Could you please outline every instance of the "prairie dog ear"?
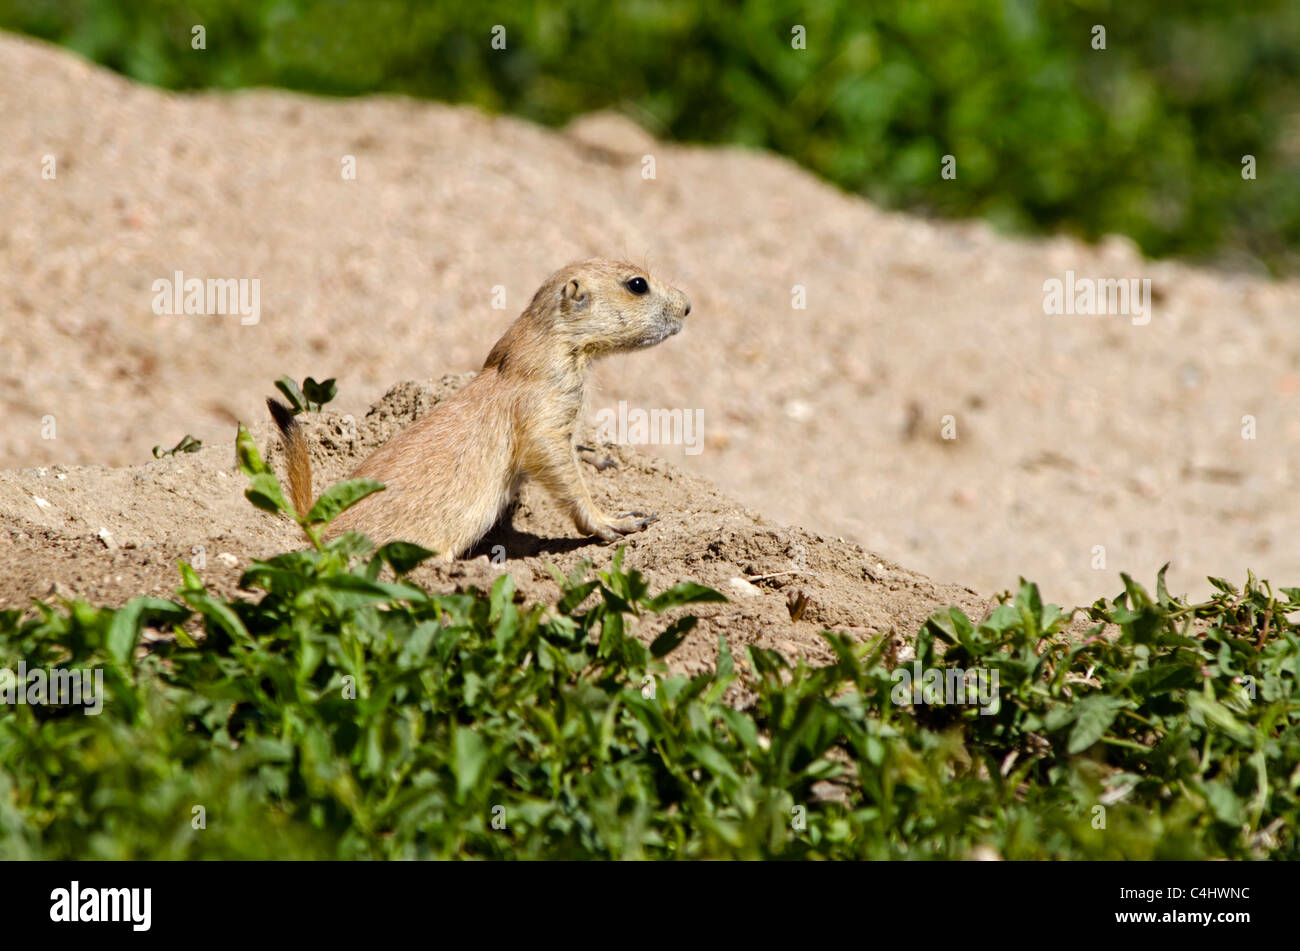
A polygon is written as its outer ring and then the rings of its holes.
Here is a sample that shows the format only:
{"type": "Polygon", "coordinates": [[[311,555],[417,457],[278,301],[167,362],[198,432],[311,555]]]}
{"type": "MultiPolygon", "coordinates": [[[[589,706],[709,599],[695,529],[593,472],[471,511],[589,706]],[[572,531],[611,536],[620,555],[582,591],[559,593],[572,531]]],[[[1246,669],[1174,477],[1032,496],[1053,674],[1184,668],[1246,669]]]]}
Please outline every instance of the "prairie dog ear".
{"type": "Polygon", "coordinates": [[[563,286],[562,295],[564,299],[577,303],[582,303],[586,301],[587,297],[586,293],[581,287],[577,279],[571,279],[563,286]]]}

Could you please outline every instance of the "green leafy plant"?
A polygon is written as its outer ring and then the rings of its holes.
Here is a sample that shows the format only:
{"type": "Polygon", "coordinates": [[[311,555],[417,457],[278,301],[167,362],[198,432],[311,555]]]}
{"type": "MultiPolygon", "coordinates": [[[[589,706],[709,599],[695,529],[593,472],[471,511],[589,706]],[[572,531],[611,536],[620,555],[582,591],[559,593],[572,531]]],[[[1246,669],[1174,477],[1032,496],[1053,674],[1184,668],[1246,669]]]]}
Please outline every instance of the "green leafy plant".
{"type": "Polygon", "coordinates": [[[161,458],[182,453],[188,453],[198,451],[202,446],[202,442],[196,439],[187,433],[180,442],[170,449],[165,450],[160,446],[153,446],[152,453],[155,458],[161,458]]]}
{"type": "Polygon", "coordinates": [[[809,5],[799,0],[557,5],[536,0],[490,0],[474,5],[400,0],[355,4],[300,0],[230,0],[202,6],[208,48],[197,57],[189,45],[195,16],[175,0],[98,0],[93,4],[0,0],[0,25],[57,42],[134,78],[170,88],[281,86],[330,96],[386,92],[463,103],[557,125],[593,109],[620,109],[662,137],[769,148],[878,203],[949,216],[981,216],[1013,229],[1064,231],[1091,238],[1128,234],[1147,255],[1215,255],[1294,271],[1300,238],[1300,158],[1295,147],[1294,104],[1300,96],[1300,7],[1291,0],[1207,0],[1181,5],[1095,1],[1086,3],[878,0],[869,4],[840,0],[809,5]],[[507,49],[493,49],[483,24],[507,26],[507,49]],[[1106,26],[1106,49],[1093,46],[1098,23],[1106,26]],[[1254,179],[1242,176],[1247,155],[1258,165],[1254,179]],[[954,158],[953,177],[940,175],[946,156],[954,158]]]}
{"type": "MultiPolygon", "coordinates": [[[[1195,604],[1169,596],[1161,571],[1154,596],[1125,575],[1121,594],[1070,614],[1042,601],[1036,586],[1025,581],[979,622],[954,608],[934,613],[916,635],[914,659],[898,662],[887,637],[865,645],[840,632],[823,632],[835,662],[818,668],[752,644],[739,659],[720,636],[715,669],[692,676],[672,675],[664,660],[701,625],[691,606],[726,600],[714,590],[686,581],[655,595],[619,548],[606,571],[554,572],[559,593],[553,605],[524,604],[505,573],[487,591],[429,592],[406,576],[429,552],[410,545],[374,546],[355,532],[323,542],[310,531],[330,518],[334,503],[303,522],[312,546],[254,562],[240,580],[241,597],[222,599],[184,562],[173,598],[138,598],[115,610],[73,601],[0,612],[0,665],[100,671],[106,696],[99,716],[43,702],[0,706],[0,858],[963,858],[986,849],[1008,858],[1299,858],[1300,778],[1300,588],[1273,589],[1249,576],[1243,591],[1215,578],[1216,596],[1195,604]],[[998,674],[987,705],[900,691],[900,677],[912,669],[998,674]],[[1081,636],[1069,632],[1080,612],[1096,623],[1081,636]],[[146,628],[170,635],[141,646],[146,628]]],[[[239,455],[256,505],[284,513],[282,494],[241,429],[239,455]]],[[[332,495],[340,512],[360,487],[332,495]]]]}
{"type": "MultiPolygon", "coordinates": [[[[297,522],[315,549],[322,550],[321,532],[334,518],[367,496],[384,489],[383,484],[373,479],[348,479],[335,484],[319,496],[305,515],[300,515],[286,499],[277,478],[262,458],[255,441],[243,425],[239,423],[236,439],[236,454],[240,471],[249,477],[251,484],[244,494],[256,507],[275,514],[287,516],[297,522]]],[[[403,555],[394,556],[401,565],[409,563],[418,547],[401,542],[403,555]]],[[[425,558],[435,553],[420,548],[425,558]]]]}
{"type": "Polygon", "coordinates": [[[279,378],[274,384],[288,402],[292,413],[296,415],[306,411],[319,412],[325,404],[333,400],[338,392],[334,377],[318,383],[313,377],[304,378],[301,387],[286,375],[279,378]]]}

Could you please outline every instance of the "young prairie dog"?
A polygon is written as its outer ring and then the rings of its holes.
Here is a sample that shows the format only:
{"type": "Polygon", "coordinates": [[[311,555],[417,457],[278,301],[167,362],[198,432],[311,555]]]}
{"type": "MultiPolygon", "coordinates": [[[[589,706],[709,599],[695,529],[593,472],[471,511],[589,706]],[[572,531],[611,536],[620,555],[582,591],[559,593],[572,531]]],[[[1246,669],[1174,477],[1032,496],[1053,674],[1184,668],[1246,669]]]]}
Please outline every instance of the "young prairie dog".
{"type": "MultiPolygon", "coordinates": [[[[574,441],[576,423],[584,405],[590,363],[600,356],[650,347],[679,332],[691,307],[686,295],[631,264],[598,258],[567,266],[553,274],[491,350],[480,373],[457,394],[437,406],[371,454],[349,477],[378,479],[387,488],[362,500],[331,523],[330,531],[361,530],[377,543],[400,539],[423,545],[449,561],[467,551],[492,528],[529,477],[544,486],[570,514],[578,530],[609,542],[642,529],[654,518],[633,511],[613,518],[595,504],[581,474],[574,441]]],[[[310,464],[302,431],[286,406],[267,400],[282,434],[289,465],[290,495],[299,514],[306,512],[312,500],[310,464]]]]}

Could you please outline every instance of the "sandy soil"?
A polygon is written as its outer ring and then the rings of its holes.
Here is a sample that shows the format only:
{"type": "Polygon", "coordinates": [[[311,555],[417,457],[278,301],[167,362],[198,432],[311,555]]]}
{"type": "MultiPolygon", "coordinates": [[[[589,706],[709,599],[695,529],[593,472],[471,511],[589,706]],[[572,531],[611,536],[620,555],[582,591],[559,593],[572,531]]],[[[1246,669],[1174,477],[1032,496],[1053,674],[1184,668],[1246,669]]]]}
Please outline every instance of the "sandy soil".
{"type": "MultiPolygon", "coordinates": [[[[624,565],[642,570],[655,593],[685,579],[709,585],[728,595],[729,603],[691,608],[702,620],[670,658],[674,669],[692,674],[712,665],[721,633],[735,649],[751,643],[822,664],[834,659],[819,632],[830,627],[862,638],[889,635],[902,657],[912,636],[932,611],[953,603],[981,618],[993,602],[968,589],[935,583],[848,542],[782,526],[727,499],[705,480],[645,454],[607,443],[596,456],[586,475],[599,504],[612,511],[631,506],[661,515],[645,532],[628,537],[624,565]],[[787,603],[798,593],[808,599],[799,621],[794,621],[787,603]]],[[[304,545],[296,525],[255,508],[242,496],[248,480],[234,467],[233,448],[229,444],[122,468],[55,466],[31,472],[0,472],[0,608],[25,606],[31,594],[79,595],[97,602],[120,603],[141,593],[167,597],[177,586],[176,560],[194,564],[211,588],[229,597],[239,593],[238,579],[251,560],[304,545]]],[[[548,565],[568,575],[582,559],[607,569],[615,549],[576,535],[568,518],[541,490],[526,486],[510,523],[499,526],[466,559],[450,564],[426,562],[410,577],[438,591],[474,584],[485,590],[502,570],[509,570],[525,599],[553,601],[559,594],[548,565]]],[[[424,383],[399,383],[361,420],[330,412],[305,417],[317,488],[344,477],[365,455],[473,376],[462,374],[424,383]]],[[[284,466],[269,424],[257,422],[252,429],[269,462],[282,471],[284,466]]],[[[673,615],[643,619],[636,631],[647,642],[661,632],[673,615]]],[[[591,428],[582,437],[599,447],[591,428]]]]}
{"type": "MultiPolygon", "coordinates": [[[[1300,285],[1145,261],[1122,239],[1090,247],[1070,239],[1011,241],[976,223],[938,223],[881,211],[766,153],[663,145],[619,117],[593,116],[560,133],[459,108],[387,97],[335,102],[280,92],[175,95],[136,85],[41,43],[0,35],[0,468],[0,557],[0,595],[12,604],[59,584],[99,598],[174,584],[173,559],[202,543],[213,581],[236,577],[221,553],[240,563],[292,540],[287,528],[247,508],[230,454],[235,419],[258,420],[278,375],[338,377],[338,411],[358,418],[395,383],[472,370],[549,271],[577,257],[624,254],[685,289],[694,303],[685,333],[653,350],[607,361],[595,405],[703,410],[702,452],[675,445],[620,449],[621,469],[592,476],[603,495],[642,496],[666,518],[632,545],[637,566],[666,580],[691,574],[726,587],[734,577],[788,570],[796,538],[818,580],[786,575],[723,611],[744,613],[756,637],[794,638],[780,587],[814,585],[815,622],[908,629],[935,603],[974,597],[892,565],[993,593],[1033,576],[1052,600],[1073,604],[1116,592],[1121,569],[1147,580],[1169,559],[1172,590],[1202,592],[1205,573],[1241,580],[1248,568],[1278,584],[1300,584],[1296,481],[1300,427],[1300,285]],[[1100,278],[1150,277],[1156,299],[1152,321],[1043,315],[1043,282],[1069,271],[1100,278]],[[155,315],[153,282],[179,271],[190,277],[259,279],[261,318],[155,315]],[[212,449],[154,463],[149,450],[189,433],[212,449]],[[883,557],[782,525],[848,538],[883,557]],[[41,178],[45,155],[56,157],[57,178],[41,178]],[[356,157],[356,181],[341,176],[345,156],[356,157]],[[1243,416],[1254,417],[1257,439],[1242,439],[1243,416]],[[643,156],[654,156],[656,178],[642,178],[643,156]],[[806,309],[792,307],[795,285],[806,290],[806,309]],[[957,438],[941,438],[949,415],[957,438]]],[[[560,545],[573,532],[533,495],[520,523],[563,563],[608,549],[560,545]]],[[[493,570],[468,561],[462,578],[493,570]]]]}

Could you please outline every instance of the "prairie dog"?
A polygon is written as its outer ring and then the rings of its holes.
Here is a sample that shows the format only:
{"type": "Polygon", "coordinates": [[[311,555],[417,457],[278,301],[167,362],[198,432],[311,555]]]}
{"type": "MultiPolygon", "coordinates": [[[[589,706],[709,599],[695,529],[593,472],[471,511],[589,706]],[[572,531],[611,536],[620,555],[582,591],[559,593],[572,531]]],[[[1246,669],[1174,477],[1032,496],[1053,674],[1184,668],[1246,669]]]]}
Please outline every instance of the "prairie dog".
{"type": "MultiPolygon", "coordinates": [[[[650,347],[679,332],[691,308],[687,296],[632,264],[597,258],[566,266],[549,277],[487,356],[481,372],[462,389],[380,447],[351,473],[351,478],[373,478],[387,487],[363,500],[330,523],[331,534],[351,529],[364,532],[379,544],[398,539],[421,544],[450,561],[475,545],[499,519],[527,478],[540,483],[565,507],[580,532],[610,541],[645,528],[654,518],[633,511],[613,518],[596,506],[582,477],[574,442],[576,423],[584,405],[590,361],[603,355],[650,347]]],[[[311,503],[311,471],[302,431],[285,406],[267,400],[283,438],[289,465],[290,497],[301,515],[311,503]]]]}

